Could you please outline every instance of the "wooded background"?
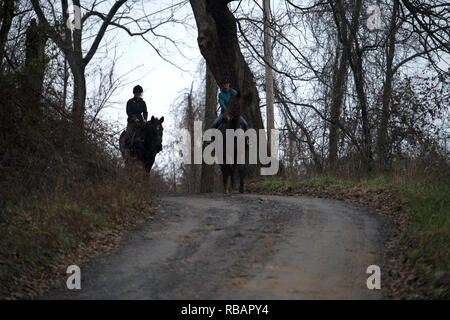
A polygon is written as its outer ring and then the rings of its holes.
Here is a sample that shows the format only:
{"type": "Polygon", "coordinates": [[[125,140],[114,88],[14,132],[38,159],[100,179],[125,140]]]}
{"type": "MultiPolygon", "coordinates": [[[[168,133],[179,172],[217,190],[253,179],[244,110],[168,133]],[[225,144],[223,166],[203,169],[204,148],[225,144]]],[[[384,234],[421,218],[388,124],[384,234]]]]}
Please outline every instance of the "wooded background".
{"type": "MultiPolygon", "coordinates": [[[[28,149],[58,142],[58,149],[65,155],[71,152],[82,154],[90,143],[95,143],[102,157],[116,156],[118,129],[98,117],[106,103],[121,84],[114,72],[115,57],[110,55],[110,70],[98,69],[95,75],[100,78],[98,90],[86,89],[86,69],[102,45],[107,28],[120,28],[130,37],[139,37],[169,63],[165,50],[169,44],[182,51],[176,42],[157,30],[190,23],[179,18],[177,14],[188,8],[198,33],[198,47],[204,59],[200,76],[205,85],[200,89],[187,88],[184,97],[174,97],[174,103],[185,115],[176,125],[193,129],[192,121],[200,120],[209,125],[216,116],[218,82],[225,74],[231,78],[232,85],[242,93],[242,113],[253,129],[274,128],[281,130],[281,156],[283,174],[297,175],[327,172],[338,172],[352,175],[419,167],[423,172],[436,171],[448,163],[449,109],[449,27],[449,10],[445,1],[420,1],[402,0],[369,2],[360,0],[314,1],[216,1],[196,0],[175,2],[161,11],[170,9],[170,15],[156,16],[154,12],[143,15],[140,1],[89,1],[33,1],[4,0],[1,9],[0,47],[2,114],[2,173],[18,172],[22,175],[31,167],[22,161],[28,149]],[[72,4],[81,8],[79,26],[73,21],[74,28],[69,28],[72,4]],[[87,97],[87,91],[96,93],[96,97],[87,97]],[[40,128],[37,134],[29,127],[40,128]],[[160,38],[164,39],[165,45],[161,47],[160,38]]],[[[174,176],[177,183],[196,180],[188,190],[207,191],[213,168],[193,166],[196,178],[183,176],[187,170],[169,165],[161,174],[172,189],[174,176]]],[[[30,166],[38,166],[40,174],[47,170],[51,151],[47,152],[30,166]]],[[[159,162],[170,162],[170,154],[159,162]]],[[[40,179],[30,172],[28,176],[40,179]]]]}
{"type": "MultiPolygon", "coordinates": [[[[408,237],[409,249],[401,248],[398,258],[409,262],[430,280],[436,271],[449,269],[448,188],[450,180],[449,151],[449,113],[450,16],[448,2],[441,0],[304,0],[250,0],[244,1],[204,0],[158,1],[161,7],[148,12],[145,1],[137,0],[47,0],[1,0],[0,8],[0,227],[0,297],[36,296],[36,281],[51,279],[72,254],[81,252],[99,239],[107,241],[152,211],[148,206],[156,192],[205,192],[222,191],[217,166],[174,164],[173,151],[180,142],[172,135],[179,127],[193,132],[194,121],[201,120],[205,131],[217,116],[218,83],[225,74],[242,96],[241,111],[252,129],[280,129],[280,170],[277,177],[260,181],[257,170],[248,170],[246,182],[249,186],[259,183],[265,191],[274,187],[291,192],[305,190],[308,181],[313,181],[313,188],[323,190],[320,181],[333,182],[336,191],[380,182],[383,188],[366,197],[384,209],[389,201],[397,219],[403,219],[398,210],[407,202],[410,214],[408,228],[399,227],[408,237]],[[185,57],[187,49],[201,52],[195,82],[202,85],[182,88],[178,96],[172,97],[172,113],[165,116],[164,129],[163,152],[156,157],[156,165],[148,176],[140,166],[125,166],[118,150],[118,138],[124,126],[104,119],[105,108],[116,96],[133,70],[125,74],[117,74],[115,40],[106,33],[111,30],[121,31],[128,41],[139,40],[160,59],[153,64],[165,63],[183,69],[176,57],[185,57]],[[173,37],[175,28],[185,28],[197,34],[197,43],[187,43],[173,37]]],[[[411,275],[399,267],[400,288],[411,275]]],[[[352,192],[360,201],[365,194],[352,192]]]]}

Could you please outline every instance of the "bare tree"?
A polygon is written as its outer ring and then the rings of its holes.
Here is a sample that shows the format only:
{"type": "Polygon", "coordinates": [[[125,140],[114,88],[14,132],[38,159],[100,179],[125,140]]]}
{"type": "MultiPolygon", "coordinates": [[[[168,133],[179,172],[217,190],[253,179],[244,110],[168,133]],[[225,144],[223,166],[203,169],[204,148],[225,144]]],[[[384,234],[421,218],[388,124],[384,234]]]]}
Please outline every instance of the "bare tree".
{"type": "Polygon", "coordinates": [[[197,25],[198,35],[197,39],[200,50],[217,82],[223,75],[228,75],[233,83],[241,93],[242,115],[247,118],[250,126],[256,129],[263,128],[259,102],[260,101],[253,74],[243,56],[238,42],[236,22],[235,18],[227,6],[230,0],[219,0],[215,1],[197,0],[190,0],[191,5],[197,25]]]}
{"type": "Polygon", "coordinates": [[[272,69],[273,63],[272,44],[270,23],[271,25],[271,17],[270,0],[264,0],[263,4],[264,16],[264,49],[265,71],[265,80],[266,102],[266,113],[267,127],[268,149],[268,153],[271,154],[271,130],[275,128],[274,123],[274,104],[273,73],[272,69]]]}
{"type": "Polygon", "coordinates": [[[330,128],[329,131],[329,164],[330,168],[335,168],[338,158],[339,122],[346,86],[346,81],[348,69],[348,58],[351,46],[348,40],[348,27],[345,21],[342,20],[342,15],[339,10],[342,10],[341,5],[334,10],[339,11],[339,14],[335,13],[335,23],[340,26],[341,33],[339,38],[343,40],[342,42],[337,42],[336,46],[335,61],[333,69],[333,79],[331,93],[330,128]]]}
{"type": "Polygon", "coordinates": [[[14,15],[15,4],[16,0],[5,0],[2,4],[0,11],[1,22],[0,33],[0,65],[2,64],[4,56],[6,43],[8,39],[8,33],[9,33],[14,15]]]}
{"type": "MultiPolygon", "coordinates": [[[[206,63],[206,70],[205,103],[204,120],[205,130],[207,129],[206,125],[207,126],[213,122],[216,116],[217,96],[217,86],[213,76],[206,63]]],[[[205,193],[209,193],[214,191],[215,180],[215,173],[214,166],[208,165],[203,162],[202,165],[201,171],[200,192],[205,193]]]]}
{"type": "MultiPolygon", "coordinates": [[[[105,19],[101,25],[95,38],[87,52],[83,57],[82,48],[82,35],[83,25],[90,15],[88,14],[81,18],[80,27],[75,27],[73,31],[69,29],[66,22],[69,21],[68,4],[68,0],[61,0],[61,5],[63,14],[62,33],[58,32],[59,27],[55,25],[50,25],[38,0],[31,0],[34,9],[41,23],[45,28],[48,35],[64,54],[67,59],[69,65],[74,79],[74,87],[73,108],[72,110],[74,121],[79,132],[83,133],[83,124],[85,111],[86,89],[86,80],[85,73],[86,67],[92,59],[115,15],[119,9],[127,0],[118,0],[112,5],[105,19]]],[[[73,5],[81,9],[80,0],[74,0],[73,5]]],[[[54,6],[50,3],[52,12],[54,12],[54,6]]]]}
{"type": "Polygon", "coordinates": [[[396,35],[398,28],[398,22],[399,0],[394,0],[392,14],[388,31],[388,41],[386,57],[386,62],[385,79],[383,87],[382,100],[382,111],[377,137],[377,152],[380,166],[386,167],[388,163],[388,151],[389,147],[388,138],[388,124],[390,116],[390,104],[392,93],[392,85],[394,74],[394,67],[393,63],[395,54],[396,40],[396,35]]]}
{"type": "Polygon", "coordinates": [[[40,104],[42,93],[45,67],[48,59],[45,54],[45,49],[47,38],[41,24],[37,24],[36,19],[32,19],[26,31],[26,42],[25,55],[24,76],[21,80],[21,84],[23,93],[23,97],[25,105],[30,106],[34,106],[36,110],[41,111],[41,104],[40,104]]]}

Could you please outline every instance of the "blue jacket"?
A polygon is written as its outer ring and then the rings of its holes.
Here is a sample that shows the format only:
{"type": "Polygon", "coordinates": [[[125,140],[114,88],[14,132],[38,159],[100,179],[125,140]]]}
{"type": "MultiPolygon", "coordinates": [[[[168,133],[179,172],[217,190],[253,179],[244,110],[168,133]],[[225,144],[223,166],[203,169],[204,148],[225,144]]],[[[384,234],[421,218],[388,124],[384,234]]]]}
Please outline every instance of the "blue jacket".
{"type": "Polygon", "coordinates": [[[236,95],[239,93],[234,89],[230,88],[227,92],[225,89],[221,89],[221,91],[219,94],[219,103],[221,108],[221,112],[220,112],[222,115],[227,108],[227,104],[230,98],[230,96],[231,94],[236,95]]]}

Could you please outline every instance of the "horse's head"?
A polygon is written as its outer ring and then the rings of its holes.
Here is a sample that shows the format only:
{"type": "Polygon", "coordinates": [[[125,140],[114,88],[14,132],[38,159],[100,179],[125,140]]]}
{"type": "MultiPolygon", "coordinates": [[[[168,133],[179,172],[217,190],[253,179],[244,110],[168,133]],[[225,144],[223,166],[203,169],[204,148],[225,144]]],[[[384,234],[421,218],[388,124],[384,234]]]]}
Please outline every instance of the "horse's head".
{"type": "Polygon", "coordinates": [[[233,118],[239,118],[241,114],[240,105],[240,94],[239,91],[237,95],[231,95],[229,100],[228,103],[228,107],[227,109],[231,114],[233,118]]]}
{"type": "Polygon", "coordinates": [[[159,119],[153,116],[152,116],[150,121],[149,121],[144,125],[145,129],[145,138],[144,136],[145,143],[148,147],[154,149],[153,152],[157,153],[162,150],[162,146],[163,128],[162,124],[164,121],[164,116],[159,119]]]}
{"type": "Polygon", "coordinates": [[[144,165],[147,172],[151,171],[155,158],[156,154],[162,150],[162,143],[163,129],[162,124],[164,120],[164,116],[159,119],[152,116],[151,120],[146,122],[140,127],[136,133],[136,137],[134,141],[134,145],[136,153],[138,159],[144,162],[144,165]]]}
{"type": "Polygon", "coordinates": [[[226,127],[228,128],[232,128],[236,129],[240,127],[240,123],[239,119],[241,114],[240,111],[240,96],[238,92],[238,95],[231,95],[229,100],[227,104],[228,106],[226,110],[223,115],[223,121],[227,124],[226,127]]]}

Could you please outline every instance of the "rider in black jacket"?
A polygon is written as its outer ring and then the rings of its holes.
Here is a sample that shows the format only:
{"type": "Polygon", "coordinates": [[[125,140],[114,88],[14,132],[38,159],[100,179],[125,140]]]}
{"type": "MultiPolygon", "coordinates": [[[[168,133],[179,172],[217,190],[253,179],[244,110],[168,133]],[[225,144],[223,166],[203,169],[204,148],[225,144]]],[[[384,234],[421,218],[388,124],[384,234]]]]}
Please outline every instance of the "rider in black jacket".
{"type": "Polygon", "coordinates": [[[141,86],[138,85],[133,88],[134,97],[127,102],[126,110],[128,117],[128,122],[138,123],[139,122],[146,122],[148,115],[146,104],[141,97],[143,90],[141,86]]]}
{"type": "Polygon", "coordinates": [[[136,129],[138,125],[147,122],[148,114],[146,104],[143,100],[141,96],[142,96],[143,89],[139,84],[133,88],[133,92],[134,96],[132,99],[128,100],[126,107],[126,111],[128,116],[127,123],[127,133],[128,141],[132,142],[132,136],[136,129]]]}

